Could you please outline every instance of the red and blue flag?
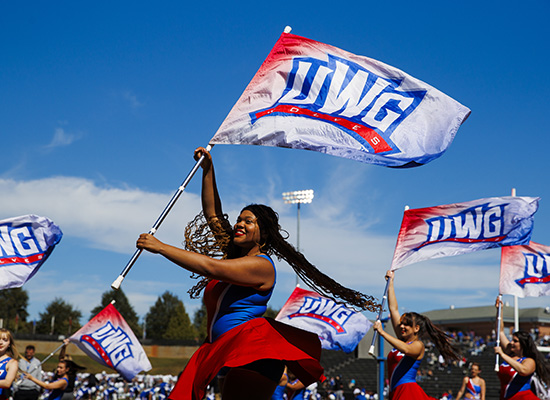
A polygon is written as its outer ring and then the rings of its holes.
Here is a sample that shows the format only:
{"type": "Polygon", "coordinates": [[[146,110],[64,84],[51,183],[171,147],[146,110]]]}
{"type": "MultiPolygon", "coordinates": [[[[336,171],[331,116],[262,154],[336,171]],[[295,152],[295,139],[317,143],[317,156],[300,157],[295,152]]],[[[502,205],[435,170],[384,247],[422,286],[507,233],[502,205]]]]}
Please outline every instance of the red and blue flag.
{"type": "Polygon", "coordinates": [[[149,371],[152,367],[148,358],[144,350],[133,332],[124,319],[113,305],[111,303],[99,313],[84,326],[68,339],[95,361],[107,367],[114,369],[126,380],[130,381],[138,374],[143,371],[149,371]]]}
{"type": "Polygon", "coordinates": [[[511,196],[507,197],[486,198],[467,202],[417,209],[405,210],[395,250],[391,269],[396,270],[406,265],[429,259],[456,255],[503,246],[519,245],[529,243],[533,227],[534,215],[538,208],[538,197],[520,197],[511,196]]]}
{"type": "Polygon", "coordinates": [[[315,292],[296,287],[292,294],[278,314],[276,320],[313,333],[317,334],[321,342],[322,348],[332,350],[342,350],[347,353],[352,352],[373,324],[362,314],[330,299],[322,296],[315,292]]]}
{"type": "Polygon", "coordinates": [[[550,272],[549,268],[550,256],[550,247],[533,242],[526,245],[511,246],[503,247],[501,251],[501,261],[500,282],[499,286],[500,294],[514,295],[520,297],[529,297],[550,296],[550,272]]]}
{"type": "Polygon", "coordinates": [[[213,138],[210,144],[242,144],[272,146],[311,150],[373,164],[394,167],[411,167],[425,164],[438,157],[450,146],[458,129],[470,113],[469,109],[433,87],[391,66],[363,56],[359,56],[326,44],[284,32],[213,138]]]}
{"type": "Polygon", "coordinates": [[[59,227],[48,218],[34,215],[26,215],[7,219],[0,220],[0,290],[9,288],[20,287],[36,274],[61,239],[63,234],[59,227]]]}

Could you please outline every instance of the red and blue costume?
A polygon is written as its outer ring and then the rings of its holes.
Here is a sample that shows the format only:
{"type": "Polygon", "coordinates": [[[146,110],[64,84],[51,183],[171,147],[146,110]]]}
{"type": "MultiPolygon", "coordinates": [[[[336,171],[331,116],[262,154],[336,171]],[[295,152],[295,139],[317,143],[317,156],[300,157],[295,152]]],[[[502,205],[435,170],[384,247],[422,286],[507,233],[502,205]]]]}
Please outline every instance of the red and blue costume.
{"type": "MultiPolygon", "coordinates": [[[[259,360],[282,360],[297,377],[306,386],[323,378],[323,369],[319,363],[321,351],[320,341],[317,335],[267,318],[261,318],[266,309],[273,290],[259,291],[253,288],[230,284],[213,279],[207,285],[204,296],[208,315],[208,336],[205,342],[193,355],[169,396],[170,400],[200,400],[204,398],[206,387],[222,368],[231,368],[244,366],[259,360]]],[[[260,255],[270,261],[275,268],[272,260],[268,256],[260,255]]]]}
{"type": "MultiPolygon", "coordinates": [[[[500,400],[507,400],[511,399],[518,400],[522,399],[529,400],[537,400],[538,398],[531,390],[530,381],[531,383],[532,374],[527,376],[522,376],[513,368],[508,363],[503,362],[500,366],[497,374],[501,384],[501,389],[500,400]]],[[[521,364],[525,357],[516,360],[521,364]]]]}
{"type": "Polygon", "coordinates": [[[466,391],[471,395],[470,399],[474,399],[477,400],[481,399],[481,387],[480,385],[476,385],[471,378],[468,378],[468,380],[466,386],[466,391]]]}
{"type": "MultiPolygon", "coordinates": [[[[12,358],[8,356],[7,357],[0,361],[0,379],[5,379],[5,378],[7,374],[7,365],[12,358]]],[[[0,400],[5,400],[9,398],[9,390],[7,389],[0,388],[0,400]]]]}
{"type": "Polygon", "coordinates": [[[416,382],[416,375],[422,359],[417,360],[400,352],[396,349],[393,349],[388,355],[387,359],[388,365],[388,372],[390,379],[390,400],[416,400],[427,399],[434,400],[433,398],[428,396],[416,382]]]}

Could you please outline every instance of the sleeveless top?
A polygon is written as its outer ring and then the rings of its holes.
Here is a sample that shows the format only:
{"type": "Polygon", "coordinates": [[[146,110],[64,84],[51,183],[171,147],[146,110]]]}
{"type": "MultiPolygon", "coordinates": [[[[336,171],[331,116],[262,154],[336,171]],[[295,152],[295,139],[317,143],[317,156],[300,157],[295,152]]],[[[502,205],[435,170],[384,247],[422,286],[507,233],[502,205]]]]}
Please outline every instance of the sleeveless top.
{"type": "MultiPolygon", "coordinates": [[[[65,391],[65,389],[54,389],[50,394],[47,399],[50,400],[60,400],[63,395],[65,391]]],[[[69,383],[69,380],[66,378],[61,378],[61,379],[66,381],[68,386],[69,383]]]]}
{"type": "Polygon", "coordinates": [[[388,365],[388,371],[390,378],[390,391],[395,389],[396,387],[405,383],[416,383],[416,375],[422,359],[418,360],[404,354],[394,348],[388,355],[387,359],[388,365]]]}
{"type": "MultiPolygon", "coordinates": [[[[519,392],[528,390],[529,392],[531,389],[530,383],[532,375],[524,376],[519,375],[516,370],[511,367],[508,363],[504,362],[500,366],[497,374],[499,378],[501,385],[501,399],[508,399],[510,398],[519,392]]],[[[521,363],[526,358],[523,357],[516,360],[521,363]]]]}
{"type": "Polygon", "coordinates": [[[481,386],[479,385],[475,385],[472,379],[468,377],[468,381],[466,386],[466,390],[472,397],[470,398],[477,399],[481,399],[481,386]]]}
{"type": "Polygon", "coordinates": [[[217,280],[211,280],[205,289],[204,298],[208,316],[207,327],[208,337],[207,341],[211,343],[224,333],[237,326],[254,318],[262,317],[267,308],[267,304],[273,292],[276,279],[276,273],[275,266],[271,258],[265,255],[257,255],[270,261],[275,271],[275,278],[274,285],[269,290],[261,291],[248,287],[231,284],[217,280]]]}
{"type": "MultiPolygon", "coordinates": [[[[7,374],[7,365],[12,358],[8,356],[4,359],[0,361],[0,379],[5,379],[7,374]]],[[[7,399],[9,396],[9,390],[7,389],[0,388],[0,400],[7,399]]]]}

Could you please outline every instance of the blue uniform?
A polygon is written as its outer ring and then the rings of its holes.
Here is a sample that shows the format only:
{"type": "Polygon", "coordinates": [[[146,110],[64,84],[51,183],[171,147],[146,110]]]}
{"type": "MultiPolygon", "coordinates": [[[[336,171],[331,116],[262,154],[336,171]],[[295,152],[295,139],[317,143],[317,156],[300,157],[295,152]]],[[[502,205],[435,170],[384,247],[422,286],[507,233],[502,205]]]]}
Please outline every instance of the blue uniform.
{"type": "MultiPolygon", "coordinates": [[[[48,397],[48,400],[60,400],[64,393],[65,389],[65,388],[61,389],[54,389],[50,394],[48,397]]],[[[62,378],[59,380],[64,380],[67,382],[67,386],[69,384],[69,380],[66,378],[62,378]]]]}
{"type": "MultiPolygon", "coordinates": [[[[262,317],[267,308],[267,304],[272,295],[275,283],[271,289],[264,291],[259,291],[251,287],[239,286],[216,280],[211,280],[205,290],[204,298],[208,316],[208,338],[209,342],[213,342],[222,334],[237,326],[254,318],[262,317]]],[[[259,257],[263,257],[270,261],[274,269],[276,278],[276,271],[272,260],[267,255],[259,255],[259,257]]]]}
{"type": "MultiPolygon", "coordinates": [[[[12,358],[8,356],[4,359],[0,361],[0,379],[5,379],[7,375],[7,365],[12,358]]],[[[6,392],[10,392],[6,389],[0,388],[0,400],[7,399],[8,397],[8,393],[6,392]]]]}

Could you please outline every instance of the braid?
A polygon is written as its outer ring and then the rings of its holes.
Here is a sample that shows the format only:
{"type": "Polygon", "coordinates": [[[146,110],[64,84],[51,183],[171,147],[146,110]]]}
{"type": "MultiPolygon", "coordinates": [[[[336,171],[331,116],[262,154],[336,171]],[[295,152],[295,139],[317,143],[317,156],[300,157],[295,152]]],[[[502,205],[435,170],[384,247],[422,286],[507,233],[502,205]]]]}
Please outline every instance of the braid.
{"type": "Polygon", "coordinates": [[[413,312],[408,313],[412,317],[413,323],[420,327],[418,335],[421,339],[425,334],[432,340],[440,353],[446,361],[459,360],[461,356],[460,352],[456,347],[451,344],[452,338],[442,330],[433,324],[429,318],[423,315],[413,312]]]}
{"type": "MultiPolygon", "coordinates": [[[[242,209],[251,211],[257,218],[260,229],[260,251],[269,255],[275,255],[279,259],[284,259],[301,279],[316,292],[337,302],[344,302],[358,309],[376,312],[380,306],[373,297],[343,286],[319,270],[307,260],[305,256],[286,241],[289,235],[278,223],[278,214],[268,206],[257,204],[252,204],[242,209]]],[[[213,219],[207,222],[202,212],[187,225],[185,232],[185,249],[215,258],[228,259],[237,257],[238,252],[232,241],[232,229],[226,215],[213,219]]],[[[192,273],[191,277],[195,279],[202,278],[195,286],[188,291],[192,298],[198,298],[210,279],[192,273]]]]}
{"type": "Polygon", "coordinates": [[[251,204],[243,209],[252,212],[258,219],[258,223],[260,227],[260,234],[262,238],[261,250],[269,254],[274,254],[280,259],[284,259],[301,279],[316,292],[337,302],[338,299],[361,310],[378,311],[379,305],[373,297],[343,286],[319,270],[307,260],[305,256],[285,240],[288,238],[288,233],[279,226],[278,219],[278,214],[268,206],[256,204],[251,204]]]}
{"type": "MultiPolygon", "coordinates": [[[[209,257],[223,259],[228,258],[228,254],[234,252],[231,235],[228,234],[227,227],[231,228],[226,214],[222,218],[212,219],[209,224],[205,218],[202,211],[186,226],[184,233],[185,238],[184,247],[186,250],[209,256],[209,257]]],[[[193,273],[190,278],[197,279],[201,279],[188,292],[191,298],[199,298],[201,293],[211,279],[193,273]]]]}

